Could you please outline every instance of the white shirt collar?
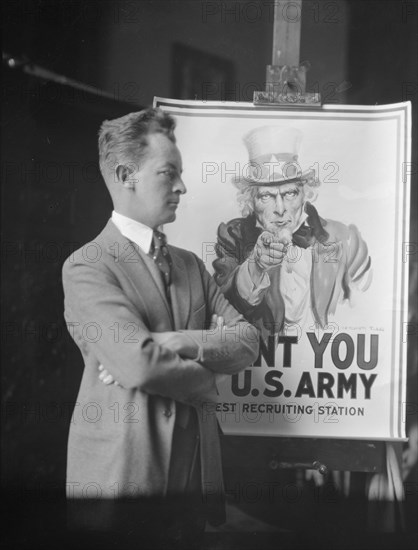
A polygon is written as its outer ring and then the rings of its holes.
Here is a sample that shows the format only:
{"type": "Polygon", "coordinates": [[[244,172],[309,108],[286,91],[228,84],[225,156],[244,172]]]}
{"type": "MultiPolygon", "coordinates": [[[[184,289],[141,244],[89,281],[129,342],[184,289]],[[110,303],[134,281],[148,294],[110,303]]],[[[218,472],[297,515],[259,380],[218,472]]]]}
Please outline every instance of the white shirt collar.
{"type": "Polygon", "coordinates": [[[150,250],[151,244],[153,237],[153,230],[149,227],[135,220],[113,211],[111,217],[112,221],[123,235],[128,239],[138,245],[144,253],[148,254],[150,250]]]}
{"type": "Polygon", "coordinates": [[[293,232],[294,234],[306,221],[307,223],[308,214],[304,211],[303,211],[299,220],[299,222],[297,226],[293,232]]]}

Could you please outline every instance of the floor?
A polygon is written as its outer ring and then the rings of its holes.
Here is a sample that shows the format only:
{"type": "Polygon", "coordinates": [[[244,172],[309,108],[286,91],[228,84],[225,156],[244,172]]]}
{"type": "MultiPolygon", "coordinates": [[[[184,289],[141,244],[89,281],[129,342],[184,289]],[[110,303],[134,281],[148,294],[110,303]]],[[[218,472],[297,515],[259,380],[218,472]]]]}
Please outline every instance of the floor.
{"type": "MultiPolygon", "coordinates": [[[[175,535],[169,537],[159,536],[158,528],[148,525],[149,536],[144,537],[143,518],[150,512],[149,501],[141,509],[131,503],[117,514],[123,519],[116,529],[107,525],[106,516],[82,513],[82,517],[88,521],[82,530],[73,530],[68,523],[68,508],[64,499],[46,495],[3,495],[2,502],[6,509],[3,515],[2,548],[13,550],[85,550],[317,550],[416,550],[418,546],[417,528],[418,506],[418,479],[416,469],[405,485],[406,499],[401,506],[390,503],[369,503],[362,497],[345,498],[327,489],[318,492],[312,485],[306,484],[299,493],[285,491],[257,493],[246,491],[246,498],[232,486],[227,493],[227,522],[218,528],[207,526],[203,535],[189,538],[185,540],[175,535]]],[[[171,518],[171,512],[159,518],[160,508],[153,515],[160,527],[165,525],[164,518],[171,518]]]]}

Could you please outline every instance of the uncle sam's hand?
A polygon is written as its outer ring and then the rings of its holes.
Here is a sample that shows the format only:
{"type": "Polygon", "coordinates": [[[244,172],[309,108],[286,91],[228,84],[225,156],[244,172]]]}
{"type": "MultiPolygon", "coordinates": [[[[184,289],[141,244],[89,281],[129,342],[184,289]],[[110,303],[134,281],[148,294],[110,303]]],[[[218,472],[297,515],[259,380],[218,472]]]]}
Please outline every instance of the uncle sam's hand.
{"type": "Polygon", "coordinates": [[[287,247],[289,243],[287,239],[280,240],[271,233],[267,231],[263,231],[258,238],[255,246],[249,258],[250,264],[254,264],[263,271],[266,271],[275,267],[282,263],[287,251],[287,247]]]}

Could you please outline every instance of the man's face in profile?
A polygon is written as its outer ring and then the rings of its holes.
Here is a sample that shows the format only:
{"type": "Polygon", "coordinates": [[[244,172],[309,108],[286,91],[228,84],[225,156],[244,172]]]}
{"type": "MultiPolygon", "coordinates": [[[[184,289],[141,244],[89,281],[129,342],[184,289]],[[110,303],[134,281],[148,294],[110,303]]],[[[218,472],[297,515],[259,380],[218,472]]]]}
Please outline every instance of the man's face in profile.
{"type": "Polygon", "coordinates": [[[304,188],[302,184],[293,182],[274,186],[260,186],[254,198],[254,210],[257,220],[265,230],[270,232],[279,238],[285,235],[291,235],[298,227],[303,210],[304,200],[304,188]]]}
{"type": "Polygon", "coordinates": [[[139,169],[130,176],[135,180],[135,195],[132,199],[135,201],[136,219],[152,228],[156,228],[160,225],[174,221],[176,217],[176,212],[180,199],[180,195],[186,192],[186,188],[181,178],[182,168],[182,161],[180,153],[176,145],[167,137],[159,132],[148,136],[148,145],[145,156],[139,163],[139,169]]]}

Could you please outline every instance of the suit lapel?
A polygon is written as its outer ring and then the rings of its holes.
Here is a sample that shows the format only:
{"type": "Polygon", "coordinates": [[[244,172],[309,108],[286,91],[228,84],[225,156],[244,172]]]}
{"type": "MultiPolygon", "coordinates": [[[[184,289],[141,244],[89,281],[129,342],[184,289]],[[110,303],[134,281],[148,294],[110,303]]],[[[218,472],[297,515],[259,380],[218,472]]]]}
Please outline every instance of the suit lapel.
{"type": "Polygon", "coordinates": [[[157,267],[153,264],[151,258],[149,263],[144,257],[144,253],[140,251],[137,245],[122,235],[110,219],[102,234],[104,239],[109,253],[113,256],[119,267],[131,281],[132,285],[135,289],[139,298],[149,313],[149,318],[153,318],[157,315],[168,316],[171,325],[173,325],[173,319],[169,303],[168,303],[161,277],[157,267]],[[149,297],[155,296],[156,293],[160,299],[151,301],[149,297]]]}
{"type": "Polygon", "coordinates": [[[175,330],[180,330],[185,328],[190,314],[191,297],[190,292],[191,286],[189,280],[189,274],[183,260],[175,251],[172,247],[168,247],[172,258],[173,264],[171,293],[172,309],[174,320],[174,324],[175,330]]]}

